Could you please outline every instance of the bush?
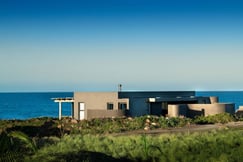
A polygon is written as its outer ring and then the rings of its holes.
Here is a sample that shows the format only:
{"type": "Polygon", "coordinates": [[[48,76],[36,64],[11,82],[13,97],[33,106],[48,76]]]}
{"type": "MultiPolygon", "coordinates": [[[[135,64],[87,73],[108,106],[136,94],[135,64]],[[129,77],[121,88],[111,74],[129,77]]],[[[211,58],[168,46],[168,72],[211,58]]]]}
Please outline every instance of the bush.
{"type": "Polygon", "coordinates": [[[222,124],[234,121],[236,119],[233,116],[228,113],[220,113],[222,114],[211,115],[204,117],[206,116],[196,116],[193,121],[195,122],[193,123],[200,124],[209,124],[222,123],[222,124]]]}
{"type": "Polygon", "coordinates": [[[0,152],[0,162],[6,162],[19,161],[23,161],[24,155],[26,155],[30,153],[32,153],[32,151],[36,151],[36,147],[32,147],[32,145],[30,145],[34,143],[30,143],[30,138],[29,138],[24,134],[21,132],[13,132],[9,133],[4,132],[0,133],[0,147],[1,145],[0,152]]]}
{"type": "MultiPolygon", "coordinates": [[[[181,127],[191,122],[191,119],[185,118],[166,118],[162,116],[160,117],[147,115],[149,116],[144,116],[132,118],[116,118],[112,119],[112,118],[99,119],[85,120],[81,121],[70,128],[71,130],[71,134],[103,134],[114,133],[118,133],[126,131],[141,130],[147,127],[150,129],[164,128],[173,127],[181,127]]],[[[71,127],[67,125],[66,125],[63,127],[71,127]]]]}

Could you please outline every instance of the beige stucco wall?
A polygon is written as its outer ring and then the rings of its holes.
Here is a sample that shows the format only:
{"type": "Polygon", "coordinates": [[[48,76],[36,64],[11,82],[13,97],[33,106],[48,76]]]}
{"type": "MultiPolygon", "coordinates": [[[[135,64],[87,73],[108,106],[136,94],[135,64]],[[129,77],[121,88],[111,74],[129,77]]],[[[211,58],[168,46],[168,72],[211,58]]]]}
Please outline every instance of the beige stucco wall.
{"type": "Polygon", "coordinates": [[[243,111],[243,106],[239,106],[238,111],[243,111]]]}
{"type": "Polygon", "coordinates": [[[243,106],[239,106],[239,107],[236,112],[236,115],[242,117],[243,115],[243,106]]]}
{"type": "Polygon", "coordinates": [[[117,111],[118,109],[118,104],[119,102],[123,102],[127,103],[127,109],[129,109],[129,99],[118,99],[118,93],[116,92],[75,92],[74,95],[74,101],[75,99],[74,106],[74,117],[75,119],[79,119],[79,103],[83,102],[85,105],[85,119],[93,118],[94,116],[99,117],[114,117],[122,115],[124,115],[124,113],[124,111],[117,111]],[[107,103],[113,103],[113,110],[107,110],[107,103]],[[123,114],[121,114],[122,112],[123,112],[123,114]]]}
{"type": "Polygon", "coordinates": [[[216,96],[211,96],[210,98],[209,96],[210,102],[211,104],[218,103],[218,97],[216,96]]]}
{"type": "Polygon", "coordinates": [[[187,104],[178,104],[172,105],[174,104],[169,104],[168,107],[168,117],[172,117],[187,116],[188,114],[188,108],[187,104]]]}
{"type": "Polygon", "coordinates": [[[88,108],[87,112],[88,116],[87,115],[87,119],[100,118],[116,117],[121,117],[125,115],[125,112],[122,110],[97,110],[91,109],[89,110],[88,108]]]}
{"type": "Polygon", "coordinates": [[[191,114],[194,110],[195,112],[199,112],[203,110],[204,110],[204,114],[205,116],[218,114],[227,112],[228,113],[233,114],[234,112],[234,104],[230,103],[215,103],[213,104],[188,104],[188,110],[191,111],[191,114]]]}
{"type": "Polygon", "coordinates": [[[168,117],[177,117],[181,114],[179,114],[180,105],[168,105],[168,117]]]}
{"type": "Polygon", "coordinates": [[[215,103],[213,104],[191,104],[183,105],[185,104],[179,105],[181,104],[173,105],[168,105],[168,116],[171,117],[177,117],[181,115],[189,117],[193,117],[197,115],[205,115],[205,116],[218,114],[228,112],[226,113],[234,114],[235,110],[234,109],[234,104],[230,103],[215,103]],[[184,111],[186,107],[186,109],[188,110],[184,111]],[[184,109],[183,110],[183,111],[180,110],[184,109]]]}

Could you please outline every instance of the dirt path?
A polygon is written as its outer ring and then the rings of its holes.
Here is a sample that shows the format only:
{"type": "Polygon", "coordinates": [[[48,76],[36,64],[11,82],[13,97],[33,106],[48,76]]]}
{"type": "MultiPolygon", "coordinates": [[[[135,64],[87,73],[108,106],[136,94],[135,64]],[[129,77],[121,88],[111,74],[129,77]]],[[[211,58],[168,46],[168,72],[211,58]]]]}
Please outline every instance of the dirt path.
{"type": "Polygon", "coordinates": [[[214,130],[219,130],[233,128],[238,128],[243,129],[243,122],[229,122],[231,123],[221,124],[214,124],[196,125],[189,125],[184,127],[178,128],[169,128],[161,129],[163,128],[151,130],[138,130],[121,133],[115,133],[111,135],[115,136],[130,135],[148,134],[153,135],[161,134],[176,133],[187,133],[198,132],[214,130]]]}

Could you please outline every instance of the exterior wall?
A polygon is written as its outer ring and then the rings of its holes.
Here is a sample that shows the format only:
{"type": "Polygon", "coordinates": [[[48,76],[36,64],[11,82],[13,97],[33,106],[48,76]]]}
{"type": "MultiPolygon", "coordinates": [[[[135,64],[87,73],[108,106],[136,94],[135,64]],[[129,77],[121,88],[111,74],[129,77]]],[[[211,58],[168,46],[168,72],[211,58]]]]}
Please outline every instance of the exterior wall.
{"type": "Polygon", "coordinates": [[[182,97],[186,97],[195,96],[195,92],[193,91],[146,91],[142,91],[138,92],[119,92],[118,95],[119,98],[129,98],[129,105],[130,109],[128,113],[129,116],[134,116],[132,117],[139,116],[150,114],[150,110],[148,100],[148,98],[171,98],[182,97]]]}
{"type": "Polygon", "coordinates": [[[121,117],[125,115],[125,112],[122,110],[96,110],[88,109],[87,112],[88,116],[87,119],[100,118],[116,117],[121,117]]]}
{"type": "Polygon", "coordinates": [[[210,96],[212,97],[208,97],[210,98],[210,102],[211,104],[218,103],[218,97],[214,96],[210,96]]]}
{"type": "Polygon", "coordinates": [[[187,117],[188,115],[188,106],[185,104],[180,104],[176,105],[168,105],[168,117],[179,117],[180,115],[183,116],[187,117]]]}
{"type": "Polygon", "coordinates": [[[234,112],[234,107],[235,105],[231,103],[216,103],[212,104],[188,104],[188,112],[189,117],[194,117],[196,115],[205,115],[205,116],[218,114],[227,112],[228,113],[233,114],[234,112]]]}
{"type": "Polygon", "coordinates": [[[168,116],[171,117],[177,117],[181,115],[188,117],[194,117],[198,115],[205,115],[205,116],[218,114],[228,112],[226,113],[234,114],[234,104],[228,103],[215,103],[213,104],[189,104],[185,105],[185,104],[172,105],[168,105],[168,116]]]}
{"type": "Polygon", "coordinates": [[[178,117],[180,114],[179,115],[180,105],[168,105],[168,117],[178,117]]]}
{"type": "Polygon", "coordinates": [[[129,100],[130,102],[130,107],[131,107],[129,111],[129,114],[127,115],[132,116],[141,116],[149,114],[149,107],[147,101],[147,99],[145,98],[139,97],[141,98],[137,97],[135,98],[133,98],[129,100]]]}
{"type": "Polygon", "coordinates": [[[236,112],[236,115],[240,117],[243,117],[243,106],[239,106],[239,107],[236,112]]]}
{"type": "Polygon", "coordinates": [[[243,111],[243,106],[239,106],[238,110],[239,110],[243,111]]]}
{"type": "Polygon", "coordinates": [[[165,98],[163,97],[168,98],[185,97],[195,96],[195,92],[193,91],[139,91],[137,92],[119,92],[118,94],[120,99],[121,98],[134,98],[132,97],[138,98],[136,97],[143,98],[154,98],[158,97],[165,98]]]}
{"type": "Polygon", "coordinates": [[[118,93],[116,92],[75,92],[74,95],[74,101],[75,99],[74,106],[74,118],[79,120],[79,103],[83,103],[85,104],[84,119],[89,119],[95,117],[99,118],[100,117],[113,117],[126,115],[124,113],[124,111],[118,111],[118,104],[119,102],[123,102],[127,103],[128,106],[129,104],[129,100],[127,99],[118,99],[118,93]],[[107,103],[113,103],[113,110],[107,110],[107,103]]]}

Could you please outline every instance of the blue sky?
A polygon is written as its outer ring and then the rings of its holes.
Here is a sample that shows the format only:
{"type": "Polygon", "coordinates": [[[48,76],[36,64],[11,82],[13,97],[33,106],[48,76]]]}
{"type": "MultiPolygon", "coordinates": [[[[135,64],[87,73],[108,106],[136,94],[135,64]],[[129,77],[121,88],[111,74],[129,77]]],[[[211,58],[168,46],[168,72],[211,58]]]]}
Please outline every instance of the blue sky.
{"type": "Polygon", "coordinates": [[[65,0],[0,0],[0,91],[116,91],[119,83],[123,84],[123,90],[243,90],[243,83],[242,66],[243,56],[243,2],[231,0],[226,1],[206,0],[202,1],[198,0],[174,0],[170,1],[148,0],[87,0],[83,1],[65,0]]]}

